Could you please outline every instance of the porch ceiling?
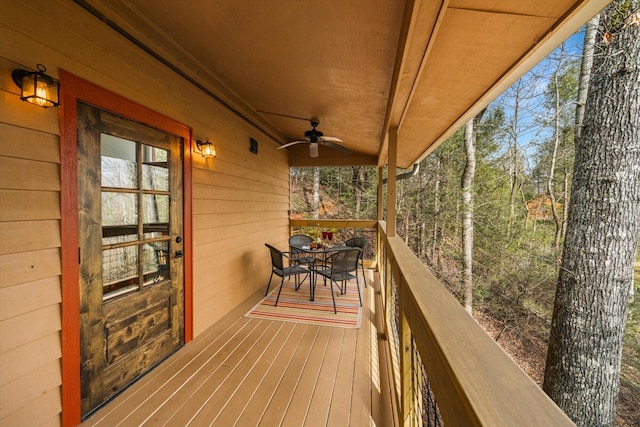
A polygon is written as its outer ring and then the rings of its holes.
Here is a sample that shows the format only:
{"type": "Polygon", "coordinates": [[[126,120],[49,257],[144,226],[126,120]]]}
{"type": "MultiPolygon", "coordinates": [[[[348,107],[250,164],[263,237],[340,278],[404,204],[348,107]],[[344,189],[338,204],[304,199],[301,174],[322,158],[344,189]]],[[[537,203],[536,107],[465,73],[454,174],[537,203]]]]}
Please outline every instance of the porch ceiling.
{"type": "MultiPolygon", "coordinates": [[[[579,27],[607,4],[608,0],[544,0],[526,1],[504,0],[210,0],[182,2],[171,0],[75,0],[94,8],[107,19],[191,77],[280,143],[301,138],[310,127],[309,122],[285,116],[320,119],[319,129],[327,135],[338,136],[356,153],[376,157],[379,165],[386,163],[387,128],[398,127],[398,166],[406,168],[426,155],[579,27]]],[[[336,159],[337,152],[326,158],[336,159]]]]}

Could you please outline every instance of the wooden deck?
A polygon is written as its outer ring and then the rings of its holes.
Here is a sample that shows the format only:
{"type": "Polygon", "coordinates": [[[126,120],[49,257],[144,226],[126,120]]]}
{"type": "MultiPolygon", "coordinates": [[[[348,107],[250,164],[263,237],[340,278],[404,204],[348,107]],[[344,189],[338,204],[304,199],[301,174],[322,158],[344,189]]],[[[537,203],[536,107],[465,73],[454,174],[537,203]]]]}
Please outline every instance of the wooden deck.
{"type": "Polygon", "coordinates": [[[83,426],[151,425],[184,426],[364,426],[394,426],[384,343],[380,341],[382,320],[373,275],[368,271],[369,287],[364,290],[362,320],[360,329],[348,329],[245,318],[244,314],[263,296],[257,293],[102,408],[86,421],[83,426]]]}

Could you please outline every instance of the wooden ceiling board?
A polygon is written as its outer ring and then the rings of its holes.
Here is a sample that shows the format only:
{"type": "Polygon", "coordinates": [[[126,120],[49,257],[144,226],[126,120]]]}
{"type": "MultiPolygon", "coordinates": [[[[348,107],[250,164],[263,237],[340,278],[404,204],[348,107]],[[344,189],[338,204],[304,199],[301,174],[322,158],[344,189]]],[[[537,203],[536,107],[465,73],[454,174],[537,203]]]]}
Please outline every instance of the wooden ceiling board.
{"type": "Polygon", "coordinates": [[[310,125],[305,121],[264,113],[269,112],[307,118],[319,116],[321,132],[342,138],[345,146],[362,155],[378,155],[378,166],[386,162],[386,132],[389,127],[398,127],[399,167],[406,167],[421,159],[555,47],[607,4],[608,0],[321,0],[207,0],[180,2],[173,0],[75,0],[92,6],[132,38],[149,48],[249,122],[281,143],[301,138],[310,125]]]}
{"type": "Polygon", "coordinates": [[[559,18],[576,2],[573,0],[538,0],[534,1],[514,0],[451,0],[450,5],[450,9],[464,9],[508,14],[513,15],[524,15],[538,17],[546,17],[559,18]]]}
{"type": "Polygon", "coordinates": [[[433,33],[433,29],[441,7],[445,2],[439,1],[420,0],[415,2],[413,15],[414,19],[411,25],[409,38],[407,37],[401,73],[398,80],[396,98],[390,122],[390,126],[397,126],[405,109],[415,82],[418,77],[426,52],[426,47],[433,33]]]}
{"type": "MultiPolygon", "coordinates": [[[[202,2],[161,1],[143,0],[131,0],[132,7],[148,14],[148,19],[165,29],[180,27],[181,31],[167,31],[167,36],[199,58],[203,65],[256,110],[306,117],[317,116],[321,122],[320,129],[327,134],[338,136],[348,144],[357,138],[359,149],[376,155],[382,130],[379,124],[384,118],[397,45],[399,23],[402,17],[403,6],[402,2],[323,0],[321,8],[317,3],[277,0],[225,0],[202,2]]],[[[310,127],[309,123],[292,120],[278,120],[278,127],[287,140],[301,137],[310,127]]],[[[262,115],[266,121],[274,120],[271,115],[262,115]]]]}
{"type": "Polygon", "coordinates": [[[448,9],[444,18],[426,68],[416,89],[416,93],[403,121],[398,139],[398,165],[406,168],[424,152],[424,140],[435,141],[465,112],[485,93],[486,89],[499,80],[504,71],[517,61],[525,50],[536,42],[554,22],[554,18],[542,18],[523,15],[511,15],[474,10],[448,9]]]}

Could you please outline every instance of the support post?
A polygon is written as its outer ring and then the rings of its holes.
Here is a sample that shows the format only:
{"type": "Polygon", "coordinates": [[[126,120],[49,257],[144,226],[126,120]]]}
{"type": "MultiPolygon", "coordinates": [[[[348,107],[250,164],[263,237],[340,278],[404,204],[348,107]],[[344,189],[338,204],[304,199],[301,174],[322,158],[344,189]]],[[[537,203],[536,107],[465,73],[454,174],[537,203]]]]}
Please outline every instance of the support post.
{"type": "Polygon", "coordinates": [[[400,340],[399,344],[400,348],[400,366],[401,388],[401,409],[402,425],[408,427],[412,426],[414,407],[414,399],[412,385],[412,361],[413,355],[411,337],[411,331],[406,317],[403,310],[400,310],[400,329],[399,334],[400,340]]]}
{"type": "Polygon", "coordinates": [[[377,220],[382,222],[383,218],[383,207],[384,209],[383,196],[384,192],[383,191],[384,182],[383,175],[384,167],[378,167],[378,174],[377,197],[377,220]]]}
{"type": "Polygon", "coordinates": [[[387,190],[387,238],[396,237],[396,183],[397,155],[397,128],[394,127],[389,129],[388,165],[387,190]]]}

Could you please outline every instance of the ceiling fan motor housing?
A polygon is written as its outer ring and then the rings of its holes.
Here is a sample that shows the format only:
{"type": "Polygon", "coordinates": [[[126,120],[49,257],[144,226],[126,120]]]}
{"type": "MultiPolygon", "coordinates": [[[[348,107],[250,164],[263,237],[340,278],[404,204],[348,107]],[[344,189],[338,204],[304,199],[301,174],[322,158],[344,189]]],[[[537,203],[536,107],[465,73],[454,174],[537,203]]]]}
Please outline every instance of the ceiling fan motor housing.
{"type": "Polygon", "coordinates": [[[316,131],[315,127],[318,123],[314,123],[314,128],[311,130],[305,132],[305,138],[309,139],[311,143],[315,143],[319,141],[317,140],[324,135],[321,131],[316,131]]]}

